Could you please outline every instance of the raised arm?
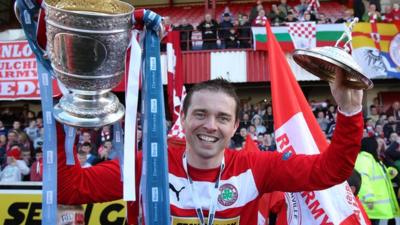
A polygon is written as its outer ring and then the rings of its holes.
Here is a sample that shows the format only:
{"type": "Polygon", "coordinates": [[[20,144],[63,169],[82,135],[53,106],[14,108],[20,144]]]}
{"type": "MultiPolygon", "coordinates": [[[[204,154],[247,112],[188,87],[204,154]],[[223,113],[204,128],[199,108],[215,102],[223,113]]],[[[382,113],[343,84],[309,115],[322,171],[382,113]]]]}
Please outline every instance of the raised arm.
{"type": "Polygon", "coordinates": [[[255,179],[259,181],[258,186],[264,192],[277,191],[292,192],[318,190],[324,189],[340,183],[344,181],[351,175],[359,150],[362,136],[363,120],[362,113],[349,117],[340,114],[338,116],[336,129],[331,143],[328,148],[322,154],[314,155],[294,155],[288,158],[281,153],[267,153],[257,157],[257,162],[255,165],[261,172],[259,177],[255,179]]]}

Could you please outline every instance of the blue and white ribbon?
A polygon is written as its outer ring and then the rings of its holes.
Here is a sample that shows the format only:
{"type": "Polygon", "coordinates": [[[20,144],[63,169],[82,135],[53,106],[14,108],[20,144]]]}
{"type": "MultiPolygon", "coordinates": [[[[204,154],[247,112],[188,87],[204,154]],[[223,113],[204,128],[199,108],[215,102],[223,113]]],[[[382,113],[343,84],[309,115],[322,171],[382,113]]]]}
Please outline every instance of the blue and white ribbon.
{"type": "Polygon", "coordinates": [[[144,67],[142,91],[144,120],[143,121],[143,165],[141,187],[143,199],[143,207],[145,223],[149,225],[164,224],[170,224],[169,186],[168,179],[168,165],[166,135],[166,127],[165,112],[160,59],[160,41],[157,32],[160,29],[161,17],[152,11],[146,10],[143,21],[146,26],[146,33],[144,47],[144,67]]]}
{"type": "Polygon", "coordinates": [[[38,74],[43,117],[44,134],[43,155],[44,153],[43,162],[42,212],[42,224],[57,224],[57,149],[56,128],[53,113],[53,95],[52,78],[51,74],[52,70],[50,61],[45,58],[43,52],[38,45],[36,36],[37,26],[33,16],[38,12],[40,6],[30,0],[17,0],[17,7],[20,13],[20,20],[29,44],[37,59],[38,74]]]}

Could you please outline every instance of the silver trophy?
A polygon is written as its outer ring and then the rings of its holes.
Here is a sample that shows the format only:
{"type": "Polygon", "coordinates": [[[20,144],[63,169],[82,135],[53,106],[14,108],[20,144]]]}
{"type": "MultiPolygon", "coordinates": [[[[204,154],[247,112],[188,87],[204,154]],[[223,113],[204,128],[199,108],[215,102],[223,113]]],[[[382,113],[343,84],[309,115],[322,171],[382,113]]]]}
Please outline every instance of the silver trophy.
{"type": "MultiPolygon", "coordinates": [[[[54,109],[54,116],[61,123],[77,127],[99,127],[116,122],[124,116],[124,108],[115,95],[110,91],[119,84],[124,74],[125,68],[125,55],[130,39],[130,30],[132,26],[132,15],[134,7],[126,3],[116,0],[45,0],[47,45],[46,49],[56,78],[67,90],[54,109]]],[[[15,7],[16,14],[19,20],[19,10],[15,7]]]]}
{"type": "Polygon", "coordinates": [[[335,73],[337,66],[345,71],[345,78],[344,85],[353,89],[371,89],[373,85],[372,81],[363,74],[362,70],[349,53],[351,49],[352,34],[351,34],[354,24],[359,21],[356,17],[345,30],[345,31],[336,43],[334,47],[329,47],[331,46],[313,48],[309,50],[299,49],[294,51],[293,58],[299,65],[309,72],[328,82],[333,82],[335,79],[335,73]],[[343,48],[338,47],[340,42],[346,38],[348,38],[343,48]]]}

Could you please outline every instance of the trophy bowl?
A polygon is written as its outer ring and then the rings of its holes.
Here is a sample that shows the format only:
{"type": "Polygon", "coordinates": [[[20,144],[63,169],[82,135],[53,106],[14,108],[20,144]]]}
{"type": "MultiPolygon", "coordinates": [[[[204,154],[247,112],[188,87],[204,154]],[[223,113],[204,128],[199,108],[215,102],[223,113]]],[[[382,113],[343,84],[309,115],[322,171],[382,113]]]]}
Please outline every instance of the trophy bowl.
{"type": "Polygon", "coordinates": [[[359,90],[362,89],[366,90],[371,89],[373,85],[372,81],[363,74],[362,70],[349,53],[342,49],[338,47],[333,47],[328,46],[324,47],[318,47],[307,50],[305,49],[299,49],[295,50],[293,54],[293,58],[297,64],[309,72],[323,80],[330,82],[334,82],[335,78],[335,70],[337,66],[344,70],[345,76],[346,78],[343,85],[350,88],[359,90]]]}
{"type": "Polygon", "coordinates": [[[77,127],[99,127],[116,122],[124,116],[124,108],[115,95],[110,91],[119,84],[124,74],[125,68],[125,55],[130,39],[130,29],[132,25],[131,19],[134,7],[126,3],[115,0],[45,0],[46,20],[47,52],[56,78],[68,91],[54,107],[54,117],[61,123],[77,127]]]}

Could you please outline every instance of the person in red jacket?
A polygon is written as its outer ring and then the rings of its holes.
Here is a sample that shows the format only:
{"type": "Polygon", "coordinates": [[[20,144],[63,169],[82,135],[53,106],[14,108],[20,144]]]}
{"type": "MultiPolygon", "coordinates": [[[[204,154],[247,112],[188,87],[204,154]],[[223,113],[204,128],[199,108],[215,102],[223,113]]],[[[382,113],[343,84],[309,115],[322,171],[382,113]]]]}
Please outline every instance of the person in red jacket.
{"type": "MultiPolygon", "coordinates": [[[[261,196],[265,193],[276,191],[289,192],[307,191],[324,189],[343,182],[351,175],[360,146],[363,129],[363,119],[361,111],[362,91],[349,89],[342,85],[343,72],[338,71],[338,79],[331,87],[332,93],[339,107],[335,132],[330,147],[320,155],[291,155],[274,152],[248,151],[237,151],[226,148],[239,125],[239,99],[232,85],[224,79],[209,80],[195,85],[189,91],[184,101],[181,116],[181,123],[186,135],[186,148],[168,147],[169,194],[172,224],[199,224],[199,220],[196,209],[207,218],[210,213],[209,209],[215,208],[215,221],[205,221],[209,224],[240,224],[253,225],[257,224],[258,202],[261,196]]],[[[118,160],[111,160],[89,168],[82,168],[78,165],[66,166],[62,129],[59,125],[58,150],[58,199],[60,204],[78,204],[111,201],[122,198],[122,185],[118,160]]],[[[128,224],[137,224],[138,203],[128,203],[128,224]]],[[[140,185],[140,179],[142,158],[140,153],[137,158],[137,169],[136,184],[140,185]]]]}

